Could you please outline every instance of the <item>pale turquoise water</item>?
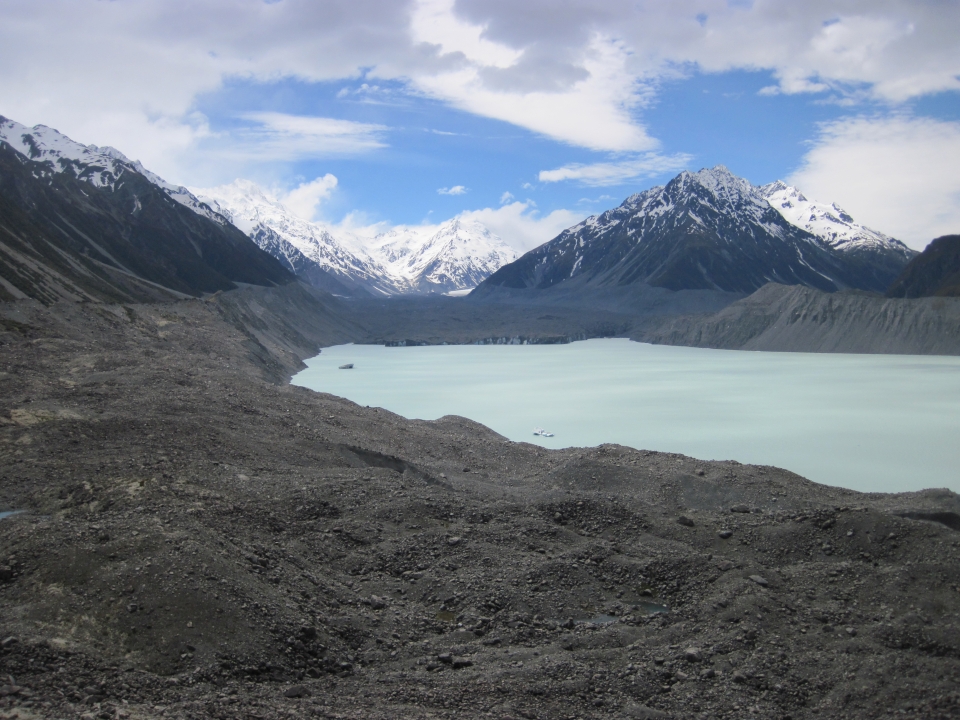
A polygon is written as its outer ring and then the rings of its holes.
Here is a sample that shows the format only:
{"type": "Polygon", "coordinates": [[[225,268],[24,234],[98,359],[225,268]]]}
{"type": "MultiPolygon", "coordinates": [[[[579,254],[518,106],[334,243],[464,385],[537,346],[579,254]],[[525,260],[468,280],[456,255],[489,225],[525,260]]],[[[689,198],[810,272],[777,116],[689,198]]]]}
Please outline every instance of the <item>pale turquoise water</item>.
{"type": "Polygon", "coordinates": [[[293,379],[295,384],[342,396],[360,404],[382,407],[410,418],[434,419],[449,413],[469,417],[507,437],[555,448],[617,443],[638,448],[682,453],[704,459],[726,459],[784,467],[818,482],[866,491],[903,491],[942,486],[960,492],[960,357],[737,352],[648,345],[612,339],[547,346],[441,346],[396,348],[350,345],[327,348],[293,379]],[[531,432],[538,425],[556,434],[553,438],[536,438],[531,432]],[[336,369],[347,361],[356,364],[353,370],[336,369]]]}

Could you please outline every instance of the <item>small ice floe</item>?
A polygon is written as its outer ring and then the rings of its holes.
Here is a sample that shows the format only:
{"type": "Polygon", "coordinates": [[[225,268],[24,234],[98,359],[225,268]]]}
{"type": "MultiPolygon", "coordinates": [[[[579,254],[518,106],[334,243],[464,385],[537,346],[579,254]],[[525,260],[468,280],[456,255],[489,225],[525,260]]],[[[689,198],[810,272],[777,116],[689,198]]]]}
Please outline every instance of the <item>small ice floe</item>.
{"type": "Polygon", "coordinates": [[[554,437],[554,434],[545,430],[542,428],[536,427],[533,433],[535,436],[548,437],[554,437]]]}

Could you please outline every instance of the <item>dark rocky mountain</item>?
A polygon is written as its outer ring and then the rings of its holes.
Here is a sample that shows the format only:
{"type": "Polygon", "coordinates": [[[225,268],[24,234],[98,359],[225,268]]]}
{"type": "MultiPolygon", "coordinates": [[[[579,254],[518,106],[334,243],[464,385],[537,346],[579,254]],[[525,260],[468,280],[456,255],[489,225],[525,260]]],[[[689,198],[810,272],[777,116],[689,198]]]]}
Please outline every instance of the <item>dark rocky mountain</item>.
{"type": "Polygon", "coordinates": [[[751,293],[770,282],[803,285],[826,291],[853,288],[883,292],[909,259],[893,249],[891,262],[878,269],[866,256],[840,251],[823,239],[791,223],[769,204],[760,189],[721,166],[695,173],[683,172],[666,185],[631,196],[618,207],[586,220],[493,274],[482,286],[545,289],[578,278],[594,286],[646,284],[673,290],[696,289],[751,293]]]}
{"type": "MultiPolygon", "coordinates": [[[[115,151],[94,156],[88,161],[74,153],[51,151],[52,141],[42,144],[28,132],[19,132],[16,138],[0,138],[0,300],[30,297],[48,303],[61,299],[127,301],[146,301],[191,296],[235,288],[240,283],[269,286],[291,282],[294,277],[239,230],[204,207],[192,208],[188,203],[196,198],[179,198],[135,164],[115,151]]],[[[86,148],[55,134],[63,149],[86,148]]],[[[23,128],[1,118],[4,131],[23,128]]],[[[56,133],[44,127],[46,135],[56,133]]]]}
{"type": "Polygon", "coordinates": [[[887,297],[914,298],[929,296],[960,296],[960,235],[947,235],[934,239],[921,254],[913,259],[891,285],[887,292],[887,297]]]}

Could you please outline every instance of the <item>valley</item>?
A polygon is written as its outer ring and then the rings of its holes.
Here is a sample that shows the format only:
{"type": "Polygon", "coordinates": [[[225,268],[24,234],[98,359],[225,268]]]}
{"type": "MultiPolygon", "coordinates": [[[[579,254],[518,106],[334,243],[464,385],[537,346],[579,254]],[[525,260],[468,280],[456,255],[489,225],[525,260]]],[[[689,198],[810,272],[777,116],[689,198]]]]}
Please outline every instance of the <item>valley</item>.
{"type": "Polygon", "coordinates": [[[455,218],[431,228],[400,228],[360,242],[298,217],[257,186],[241,183],[207,196],[165,181],[115,149],[76,143],[54,130],[0,118],[0,664],[0,715],[12,718],[524,718],[955,717],[960,710],[960,497],[943,487],[893,494],[822,486],[785,469],[610,444],[552,450],[507,438],[462,416],[419,421],[289,383],[306,359],[331,345],[555,344],[600,337],[729,349],[926,354],[958,354],[960,299],[953,297],[952,241],[934,242],[922,255],[785,185],[755,186],[720,166],[678,176],[587,219],[521,257],[487,228],[455,218]]]}
{"type": "Polygon", "coordinates": [[[329,297],[295,284],[284,291],[244,289],[210,299],[146,305],[4,303],[1,307],[4,385],[0,447],[0,507],[25,511],[0,520],[0,621],[5,629],[0,659],[9,678],[1,711],[31,717],[119,715],[133,717],[465,717],[739,717],[744,709],[766,717],[950,717],[957,712],[960,544],[956,532],[960,501],[945,489],[886,496],[825,487],[783,470],[605,445],[556,451],[510,441],[464,418],[415,421],[285,383],[314,347],[357,339],[360,327],[334,313],[329,297]]]}

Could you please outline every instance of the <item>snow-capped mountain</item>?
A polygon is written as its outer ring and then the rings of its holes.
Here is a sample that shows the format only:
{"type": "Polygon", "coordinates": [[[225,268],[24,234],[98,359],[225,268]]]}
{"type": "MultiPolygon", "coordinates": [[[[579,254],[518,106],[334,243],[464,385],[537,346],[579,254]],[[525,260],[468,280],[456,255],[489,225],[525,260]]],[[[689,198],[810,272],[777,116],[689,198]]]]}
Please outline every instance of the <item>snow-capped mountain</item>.
{"type": "Polygon", "coordinates": [[[297,217],[277,199],[250,181],[238,180],[231,184],[215,188],[192,190],[198,197],[245,232],[261,247],[309,282],[334,292],[354,293],[365,288],[377,294],[422,293],[440,293],[473,288],[493,272],[517,257],[516,252],[479,222],[454,219],[437,227],[400,227],[372,238],[337,236],[323,225],[297,217]]]}
{"type": "Polygon", "coordinates": [[[436,228],[399,228],[377,236],[370,244],[369,252],[380,260],[399,284],[403,284],[406,290],[412,292],[442,293],[473,288],[501,267],[515,260],[519,254],[479,222],[455,218],[436,228]]]}
{"type": "Polygon", "coordinates": [[[114,150],[81,145],[42,125],[32,129],[0,118],[0,224],[5,230],[0,246],[0,299],[33,298],[49,304],[61,299],[136,302],[174,299],[236,288],[238,283],[272,286],[293,282],[295,277],[224,218],[202,204],[182,188],[169,185],[114,150]]]}
{"type": "Polygon", "coordinates": [[[132,161],[115,148],[77,143],[58,131],[43,125],[37,125],[31,128],[0,116],[0,140],[7,142],[12,148],[28,159],[47,165],[52,173],[70,172],[76,178],[98,187],[113,189],[124,173],[132,171],[142,175],[176,201],[197,213],[220,224],[224,224],[224,219],[200,202],[186,187],[173,185],[147,169],[138,161],[132,161]]]}
{"type": "Polygon", "coordinates": [[[217,212],[222,214],[255,241],[258,246],[278,259],[294,272],[312,284],[338,294],[353,294],[359,293],[391,294],[397,291],[395,284],[386,269],[373,258],[354,253],[323,227],[296,216],[277,199],[254,183],[246,180],[237,180],[231,184],[212,188],[192,188],[192,192],[217,212]]]}
{"type": "Polygon", "coordinates": [[[759,188],[760,192],[787,221],[819,237],[837,252],[842,254],[851,262],[858,263],[864,271],[873,274],[876,281],[871,288],[882,292],[881,285],[890,283],[918,253],[898,240],[859,224],[836,203],[829,204],[808,199],[801,191],[778,180],[759,188]]]}
{"type": "Polygon", "coordinates": [[[909,259],[918,254],[898,240],[859,224],[836,203],[828,204],[808,199],[796,188],[779,180],[759,187],[760,192],[777,211],[791,223],[819,237],[841,252],[854,252],[867,249],[880,249],[899,254],[909,259]]]}
{"type": "Polygon", "coordinates": [[[842,252],[823,239],[789,221],[769,203],[762,190],[720,166],[693,173],[684,171],[670,182],[627,198],[621,206],[586,220],[493,274],[483,285],[492,286],[546,288],[575,278],[592,285],[625,285],[643,283],[675,290],[702,289],[752,293],[768,282],[805,285],[828,291],[851,287],[883,292],[910,258],[897,253],[885,253],[879,263],[876,257],[842,252]]]}

